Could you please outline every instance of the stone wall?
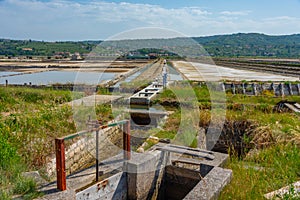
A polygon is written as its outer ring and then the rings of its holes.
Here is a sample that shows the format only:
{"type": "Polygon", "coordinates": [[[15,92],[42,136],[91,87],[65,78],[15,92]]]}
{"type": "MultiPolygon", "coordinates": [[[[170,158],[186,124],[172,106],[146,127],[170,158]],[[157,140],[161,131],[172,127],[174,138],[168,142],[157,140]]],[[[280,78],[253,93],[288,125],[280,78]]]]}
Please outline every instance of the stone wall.
{"type": "Polygon", "coordinates": [[[299,83],[295,84],[287,83],[223,83],[222,86],[223,90],[230,93],[235,94],[256,95],[263,95],[266,90],[275,96],[281,96],[300,95],[300,85],[299,83]]]}
{"type": "MultiPolygon", "coordinates": [[[[65,149],[66,167],[66,174],[68,175],[73,173],[90,165],[92,165],[95,160],[96,150],[96,132],[91,132],[77,138],[80,139],[76,141],[65,149]]],[[[115,144],[121,144],[122,136],[121,130],[119,126],[111,127],[99,131],[99,160],[103,160],[117,154],[122,149],[115,144]]],[[[47,176],[51,179],[56,177],[56,160],[55,155],[46,166],[46,172],[47,176]]]]}

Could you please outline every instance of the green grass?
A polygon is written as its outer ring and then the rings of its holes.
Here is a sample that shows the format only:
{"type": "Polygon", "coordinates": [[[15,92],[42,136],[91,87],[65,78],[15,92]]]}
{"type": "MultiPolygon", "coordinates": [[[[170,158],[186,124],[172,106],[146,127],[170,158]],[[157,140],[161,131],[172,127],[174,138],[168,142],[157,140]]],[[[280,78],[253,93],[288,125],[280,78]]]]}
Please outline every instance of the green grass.
{"type": "MultiPolygon", "coordinates": [[[[35,192],[36,185],[32,181],[21,177],[22,172],[42,168],[48,156],[53,154],[53,138],[64,136],[76,132],[80,127],[75,127],[73,110],[68,106],[62,106],[63,102],[71,101],[73,93],[66,91],[58,91],[47,89],[10,88],[0,87],[0,169],[0,199],[9,199],[14,195],[18,194],[29,200],[40,194],[35,192]]],[[[234,177],[232,181],[221,194],[221,199],[262,199],[263,194],[290,184],[295,181],[300,179],[299,169],[300,121],[300,115],[293,113],[272,113],[273,106],[282,99],[267,96],[250,97],[242,95],[233,95],[227,94],[226,99],[227,108],[226,113],[226,119],[230,121],[239,121],[248,120],[260,127],[268,127],[277,143],[270,145],[266,148],[258,149],[257,153],[241,157],[232,156],[227,167],[233,170],[234,177]],[[247,166],[257,166],[263,169],[262,171],[256,170],[247,166]]],[[[212,118],[210,95],[206,86],[201,87],[192,83],[194,91],[186,87],[173,88],[162,92],[154,102],[163,105],[167,111],[173,111],[161,129],[152,130],[151,134],[160,138],[169,138],[175,143],[193,147],[197,146],[196,136],[198,126],[206,127],[219,117],[212,118]],[[178,103],[179,100],[185,102],[181,105],[190,110],[194,106],[199,106],[200,113],[187,112],[183,113],[178,103]],[[196,95],[196,105],[193,100],[196,95]],[[184,99],[185,94],[190,97],[184,99]]],[[[110,105],[100,105],[92,109],[93,114],[92,118],[100,121],[104,124],[111,120],[113,116],[110,105]]],[[[79,118],[82,119],[83,128],[91,110],[87,108],[80,108],[76,110],[79,118]]],[[[300,97],[287,97],[288,100],[300,102],[300,97]]],[[[154,140],[149,142],[148,148],[155,144],[154,140]]],[[[224,111],[216,109],[215,114],[224,111]]],[[[77,99],[83,94],[76,94],[77,99]]],[[[252,138],[244,138],[249,142],[252,138]]]]}
{"type": "Polygon", "coordinates": [[[120,89],[125,90],[141,90],[149,85],[150,81],[149,83],[149,80],[136,80],[138,81],[125,82],[121,83],[120,88],[120,89]]]}
{"type": "MultiPolygon", "coordinates": [[[[233,170],[233,178],[230,184],[221,193],[220,199],[264,199],[264,194],[288,185],[296,181],[300,180],[300,115],[295,113],[279,113],[273,112],[273,107],[280,101],[284,99],[280,97],[272,97],[267,93],[263,96],[256,96],[234,95],[228,93],[226,96],[226,119],[230,121],[249,121],[263,130],[269,130],[276,143],[263,146],[243,156],[232,155],[226,167],[233,170]]],[[[200,127],[207,127],[212,121],[211,106],[212,104],[209,92],[206,86],[201,87],[194,83],[193,87],[197,98],[200,111],[200,127]]],[[[175,109],[175,113],[170,115],[163,129],[154,135],[160,138],[168,138],[173,139],[177,136],[181,115],[180,110],[175,109]]],[[[177,102],[178,98],[174,91],[170,90],[164,90],[156,100],[156,103],[165,104],[165,102],[177,102]]],[[[197,146],[197,142],[194,137],[194,141],[190,143],[194,135],[189,133],[189,131],[185,131],[182,135],[179,134],[183,141],[188,141],[188,146],[197,146]]],[[[300,102],[300,96],[287,96],[285,100],[300,102]]],[[[292,199],[291,194],[288,194],[281,199],[292,199]]],[[[249,138],[245,137],[244,140],[249,143],[254,138],[249,138]]]]}
{"type": "Polygon", "coordinates": [[[24,199],[32,199],[36,197],[40,196],[40,193],[36,189],[36,183],[32,180],[21,176],[22,172],[28,169],[25,163],[21,158],[13,144],[8,141],[8,133],[4,134],[1,130],[0,141],[0,161],[1,159],[0,168],[0,199],[10,199],[13,194],[19,194],[24,195],[24,199]]]}
{"type": "Polygon", "coordinates": [[[221,193],[220,199],[264,199],[263,195],[270,192],[291,184],[294,182],[299,180],[300,164],[300,156],[299,149],[297,146],[289,144],[278,144],[258,152],[253,155],[249,155],[242,160],[233,157],[227,165],[226,167],[233,170],[233,178],[231,182],[221,193]]]}
{"type": "Polygon", "coordinates": [[[39,169],[45,164],[47,157],[53,154],[53,144],[54,138],[69,134],[74,133],[76,129],[72,118],[73,114],[71,108],[67,106],[61,106],[62,103],[72,100],[72,93],[67,91],[58,91],[47,89],[36,89],[8,87],[0,87],[0,139],[0,178],[1,182],[0,187],[0,199],[9,199],[13,195],[17,194],[22,195],[24,199],[31,199],[39,195],[36,191],[36,186],[34,182],[21,176],[21,172],[39,169]]]}

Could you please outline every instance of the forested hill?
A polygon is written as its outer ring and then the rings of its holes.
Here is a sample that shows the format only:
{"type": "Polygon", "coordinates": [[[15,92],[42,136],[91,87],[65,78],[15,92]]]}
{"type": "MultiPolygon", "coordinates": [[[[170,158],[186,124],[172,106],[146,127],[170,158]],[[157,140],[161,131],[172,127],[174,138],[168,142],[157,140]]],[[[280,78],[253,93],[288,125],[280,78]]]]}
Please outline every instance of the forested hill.
{"type": "MultiPolygon", "coordinates": [[[[277,36],[271,36],[262,34],[252,33],[247,34],[239,33],[240,34],[210,36],[204,37],[194,37],[193,39],[200,43],[207,51],[211,56],[226,57],[256,56],[262,57],[299,58],[300,56],[300,34],[277,36]]],[[[13,56],[23,55],[42,56],[52,56],[62,52],[69,52],[72,54],[76,52],[82,53],[89,53],[100,41],[59,42],[49,42],[25,40],[18,40],[0,39],[0,55],[13,56]]]]}
{"type": "Polygon", "coordinates": [[[100,43],[100,42],[93,41],[67,42],[47,42],[43,41],[23,40],[16,40],[4,39],[0,39],[0,55],[13,56],[22,56],[20,55],[29,56],[50,56],[62,54],[69,52],[69,53],[73,54],[76,52],[83,54],[84,53],[89,53],[96,45],[100,43]]]}
{"type": "Polygon", "coordinates": [[[203,37],[196,37],[192,39],[194,39],[205,47],[206,50],[213,56],[227,56],[231,57],[244,56],[264,56],[287,57],[300,57],[300,34],[291,35],[273,36],[266,35],[262,34],[252,33],[248,34],[238,33],[240,34],[224,35],[213,36],[203,37]]]}

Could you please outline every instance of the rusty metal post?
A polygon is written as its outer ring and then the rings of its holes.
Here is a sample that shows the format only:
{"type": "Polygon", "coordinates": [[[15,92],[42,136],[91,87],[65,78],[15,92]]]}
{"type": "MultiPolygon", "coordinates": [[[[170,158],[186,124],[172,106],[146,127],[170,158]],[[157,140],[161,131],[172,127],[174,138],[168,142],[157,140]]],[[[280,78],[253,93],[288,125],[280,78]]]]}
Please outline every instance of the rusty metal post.
{"type": "Polygon", "coordinates": [[[57,189],[61,191],[63,191],[67,189],[66,186],[66,179],[65,162],[65,150],[64,139],[55,139],[56,155],[56,164],[57,182],[57,189]]]}
{"type": "Polygon", "coordinates": [[[123,126],[123,142],[124,158],[126,160],[130,160],[131,158],[131,153],[130,136],[130,121],[128,120],[123,126]]]}
{"type": "Polygon", "coordinates": [[[97,130],[96,133],[96,182],[100,181],[99,180],[99,130],[97,130]]]}

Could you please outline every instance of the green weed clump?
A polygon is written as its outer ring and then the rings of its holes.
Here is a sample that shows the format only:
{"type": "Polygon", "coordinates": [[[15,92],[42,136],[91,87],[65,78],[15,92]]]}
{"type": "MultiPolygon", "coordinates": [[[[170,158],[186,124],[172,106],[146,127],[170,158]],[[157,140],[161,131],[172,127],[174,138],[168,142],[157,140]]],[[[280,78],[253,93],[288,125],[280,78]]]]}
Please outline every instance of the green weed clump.
{"type": "Polygon", "coordinates": [[[146,80],[140,80],[136,81],[126,82],[121,83],[120,88],[121,90],[126,91],[137,91],[141,90],[146,87],[150,84],[150,82],[146,80]]]}
{"type": "Polygon", "coordinates": [[[300,177],[299,173],[300,167],[300,159],[299,146],[288,144],[289,145],[279,144],[263,150],[250,154],[242,160],[232,157],[226,167],[232,169],[234,177],[229,185],[225,187],[224,191],[221,194],[220,199],[264,199],[263,195],[270,192],[291,184],[296,181],[298,181],[300,177]]]}
{"type": "MultiPolygon", "coordinates": [[[[247,121],[255,125],[255,129],[252,130],[252,134],[248,137],[244,134],[243,141],[249,146],[254,149],[245,151],[243,156],[232,155],[226,167],[233,170],[233,178],[231,182],[221,194],[220,199],[263,199],[264,194],[288,185],[296,181],[300,180],[300,116],[296,113],[276,113],[273,108],[283,97],[275,97],[271,92],[266,92],[261,96],[251,96],[226,94],[226,121],[234,122],[241,121],[247,121]]],[[[162,130],[158,131],[154,135],[160,138],[169,138],[173,143],[175,138],[189,143],[179,143],[188,146],[197,147],[197,141],[195,135],[188,129],[181,133],[179,128],[182,116],[179,106],[172,107],[175,111],[167,120],[162,130]]],[[[217,124],[219,119],[214,119],[211,108],[214,100],[215,106],[218,104],[218,98],[212,99],[211,95],[207,86],[203,85],[192,84],[198,103],[200,111],[199,116],[199,126],[205,128],[213,124],[217,124]]],[[[174,91],[166,89],[158,97],[155,102],[160,104],[169,106],[176,105],[179,100],[174,91]],[[166,102],[173,102],[167,104],[166,102]]],[[[300,96],[286,96],[285,100],[300,102],[300,96]]],[[[292,192],[280,198],[283,199],[294,199],[292,192]]],[[[220,112],[225,112],[221,108],[220,112]]]]}
{"type": "Polygon", "coordinates": [[[72,120],[72,111],[70,107],[60,105],[72,99],[71,92],[65,91],[57,91],[49,89],[36,89],[8,87],[0,87],[0,147],[0,199],[11,199],[13,195],[20,195],[24,199],[32,199],[40,195],[36,190],[36,184],[33,180],[22,177],[22,172],[40,169],[45,163],[48,156],[53,154],[54,144],[53,145],[54,138],[69,134],[75,132],[75,126],[72,120]]]}
{"type": "Polygon", "coordinates": [[[24,199],[32,199],[39,196],[41,195],[37,191],[36,183],[32,180],[27,178],[22,177],[21,173],[27,170],[26,164],[22,161],[21,157],[18,155],[17,150],[8,140],[8,133],[2,130],[0,133],[0,161],[1,159],[0,168],[0,199],[6,200],[11,199],[13,194],[16,194],[24,196],[24,199]]]}

